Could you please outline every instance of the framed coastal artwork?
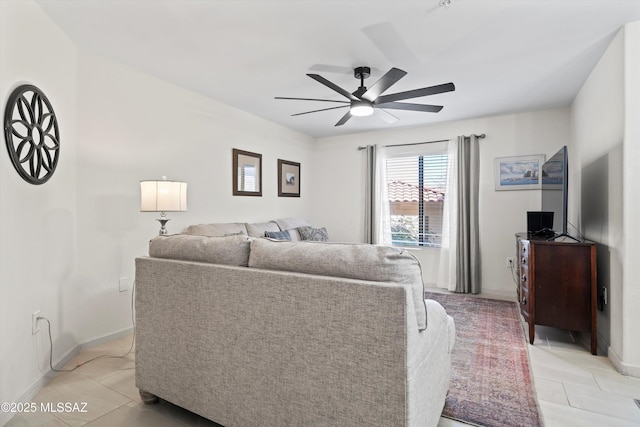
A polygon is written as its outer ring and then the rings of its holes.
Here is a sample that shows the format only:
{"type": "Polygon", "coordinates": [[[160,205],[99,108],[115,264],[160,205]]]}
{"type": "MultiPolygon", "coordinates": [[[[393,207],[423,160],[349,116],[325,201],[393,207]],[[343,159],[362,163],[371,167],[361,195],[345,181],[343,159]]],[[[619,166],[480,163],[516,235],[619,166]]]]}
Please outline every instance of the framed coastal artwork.
{"type": "Polygon", "coordinates": [[[278,159],[278,197],[300,197],[300,163],[278,159]]]}
{"type": "Polygon", "coordinates": [[[545,160],[545,155],[532,155],[512,157],[502,157],[494,159],[494,168],[495,190],[524,190],[541,189],[542,182],[541,177],[541,167],[545,160]]]}
{"type": "Polygon", "coordinates": [[[250,152],[237,149],[233,149],[232,168],[233,196],[262,196],[262,155],[257,153],[250,152]]]}

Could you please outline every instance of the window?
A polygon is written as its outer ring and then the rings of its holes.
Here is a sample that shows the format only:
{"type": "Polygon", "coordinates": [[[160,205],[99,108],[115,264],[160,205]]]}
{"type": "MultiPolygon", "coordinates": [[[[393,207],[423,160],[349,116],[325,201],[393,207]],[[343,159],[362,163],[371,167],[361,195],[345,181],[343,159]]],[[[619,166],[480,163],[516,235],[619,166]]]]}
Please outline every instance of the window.
{"type": "Polygon", "coordinates": [[[448,156],[444,150],[434,152],[430,150],[422,154],[400,155],[387,158],[386,165],[392,244],[402,246],[429,247],[440,247],[442,240],[443,208],[446,188],[448,156]]]}

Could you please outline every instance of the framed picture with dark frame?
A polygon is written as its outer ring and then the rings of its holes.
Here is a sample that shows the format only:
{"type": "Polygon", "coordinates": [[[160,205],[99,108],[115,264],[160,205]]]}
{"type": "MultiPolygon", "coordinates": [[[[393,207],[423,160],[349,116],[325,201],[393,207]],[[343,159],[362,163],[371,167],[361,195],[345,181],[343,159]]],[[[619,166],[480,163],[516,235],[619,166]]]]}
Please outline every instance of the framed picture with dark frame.
{"type": "Polygon", "coordinates": [[[262,196],[262,155],[257,153],[250,152],[237,149],[233,149],[232,160],[232,168],[233,196],[262,196]]]}
{"type": "Polygon", "coordinates": [[[300,197],[300,163],[278,159],[278,197],[300,197]]]}

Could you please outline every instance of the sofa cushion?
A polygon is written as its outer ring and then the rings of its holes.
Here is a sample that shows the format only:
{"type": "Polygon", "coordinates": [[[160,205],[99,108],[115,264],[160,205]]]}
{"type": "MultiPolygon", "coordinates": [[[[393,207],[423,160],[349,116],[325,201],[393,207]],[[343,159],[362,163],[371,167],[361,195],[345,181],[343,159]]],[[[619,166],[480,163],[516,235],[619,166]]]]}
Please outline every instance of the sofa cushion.
{"type": "Polygon", "coordinates": [[[176,235],[156,236],[149,242],[149,253],[151,257],[172,259],[238,266],[248,266],[250,247],[250,240],[247,236],[237,235],[222,237],[181,234],[176,235]]]}
{"type": "Polygon", "coordinates": [[[216,236],[220,237],[230,235],[241,233],[247,235],[247,229],[244,223],[213,223],[211,224],[202,224],[192,225],[187,228],[185,232],[186,234],[207,236],[216,236]]]}
{"type": "Polygon", "coordinates": [[[265,237],[270,238],[276,240],[281,240],[292,241],[291,236],[289,231],[285,231],[281,231],[275,232],[266,231],[265,233],[265,237]]]}
{"type": "Polygon", "coordinates": [[[312,241],[328,241],[328,234],[326,228],[301,227],[297,229],[299,233],[301,240],[312,241]]]}
{"type": "Polygon", "coordinates": [[[265,223],[258,223],[246,224],[246,228],[249,236],[254,237],[264,237],[266,231],[272,232],[276,232],[281,231],[278,225],[274,222],[267,222],[265,223]]]}
{"type": "Polygon", "coordinates": [[[272,221],[276,223],[282,231],[295,229],[301,227],[309,227],[312,225],[305,220],[300,218],[291,217],[291,218],[276,219],[276,220],[272,221]]]}
{"type": "Polygon", "coordinates": [[[262,269],[303,273],[399,284],[409,286],[412,294],[419,330],[426,329],[426,307],[424,301],[424,288],[421,269],[419,261],[407,251],[399,248],[364,244],[323,243],[273,241],[263,239],[256,239],[251,242],[249,267],[262,269]]]}

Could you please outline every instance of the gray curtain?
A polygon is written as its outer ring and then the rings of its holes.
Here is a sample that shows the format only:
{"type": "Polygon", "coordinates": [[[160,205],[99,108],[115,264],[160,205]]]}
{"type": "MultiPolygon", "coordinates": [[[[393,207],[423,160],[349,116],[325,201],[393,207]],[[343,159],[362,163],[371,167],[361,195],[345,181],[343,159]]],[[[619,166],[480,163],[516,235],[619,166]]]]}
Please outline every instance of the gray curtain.
{"type": "Polygon", "coordinates": [[[374,243],[375,239],[375,203],[376,197],[375,193],[376,161],[376,145],[368,145],[365,147],[366,153],[365,202],[364,235],[364,243],[374,243]]]}
{"type": "Polygon", "coordinates": [[[475,294],[480,292],[480,269],[481,263],[479,245],[479,162],[479,138],[475,134],[469,137],[463,136],[458,136],[457,153],[458,162],[457,179],[458,189],[457,194],[458,212],[457,225],[456,268],[455,291],[461,293],[471,293],[475,294]]]}

